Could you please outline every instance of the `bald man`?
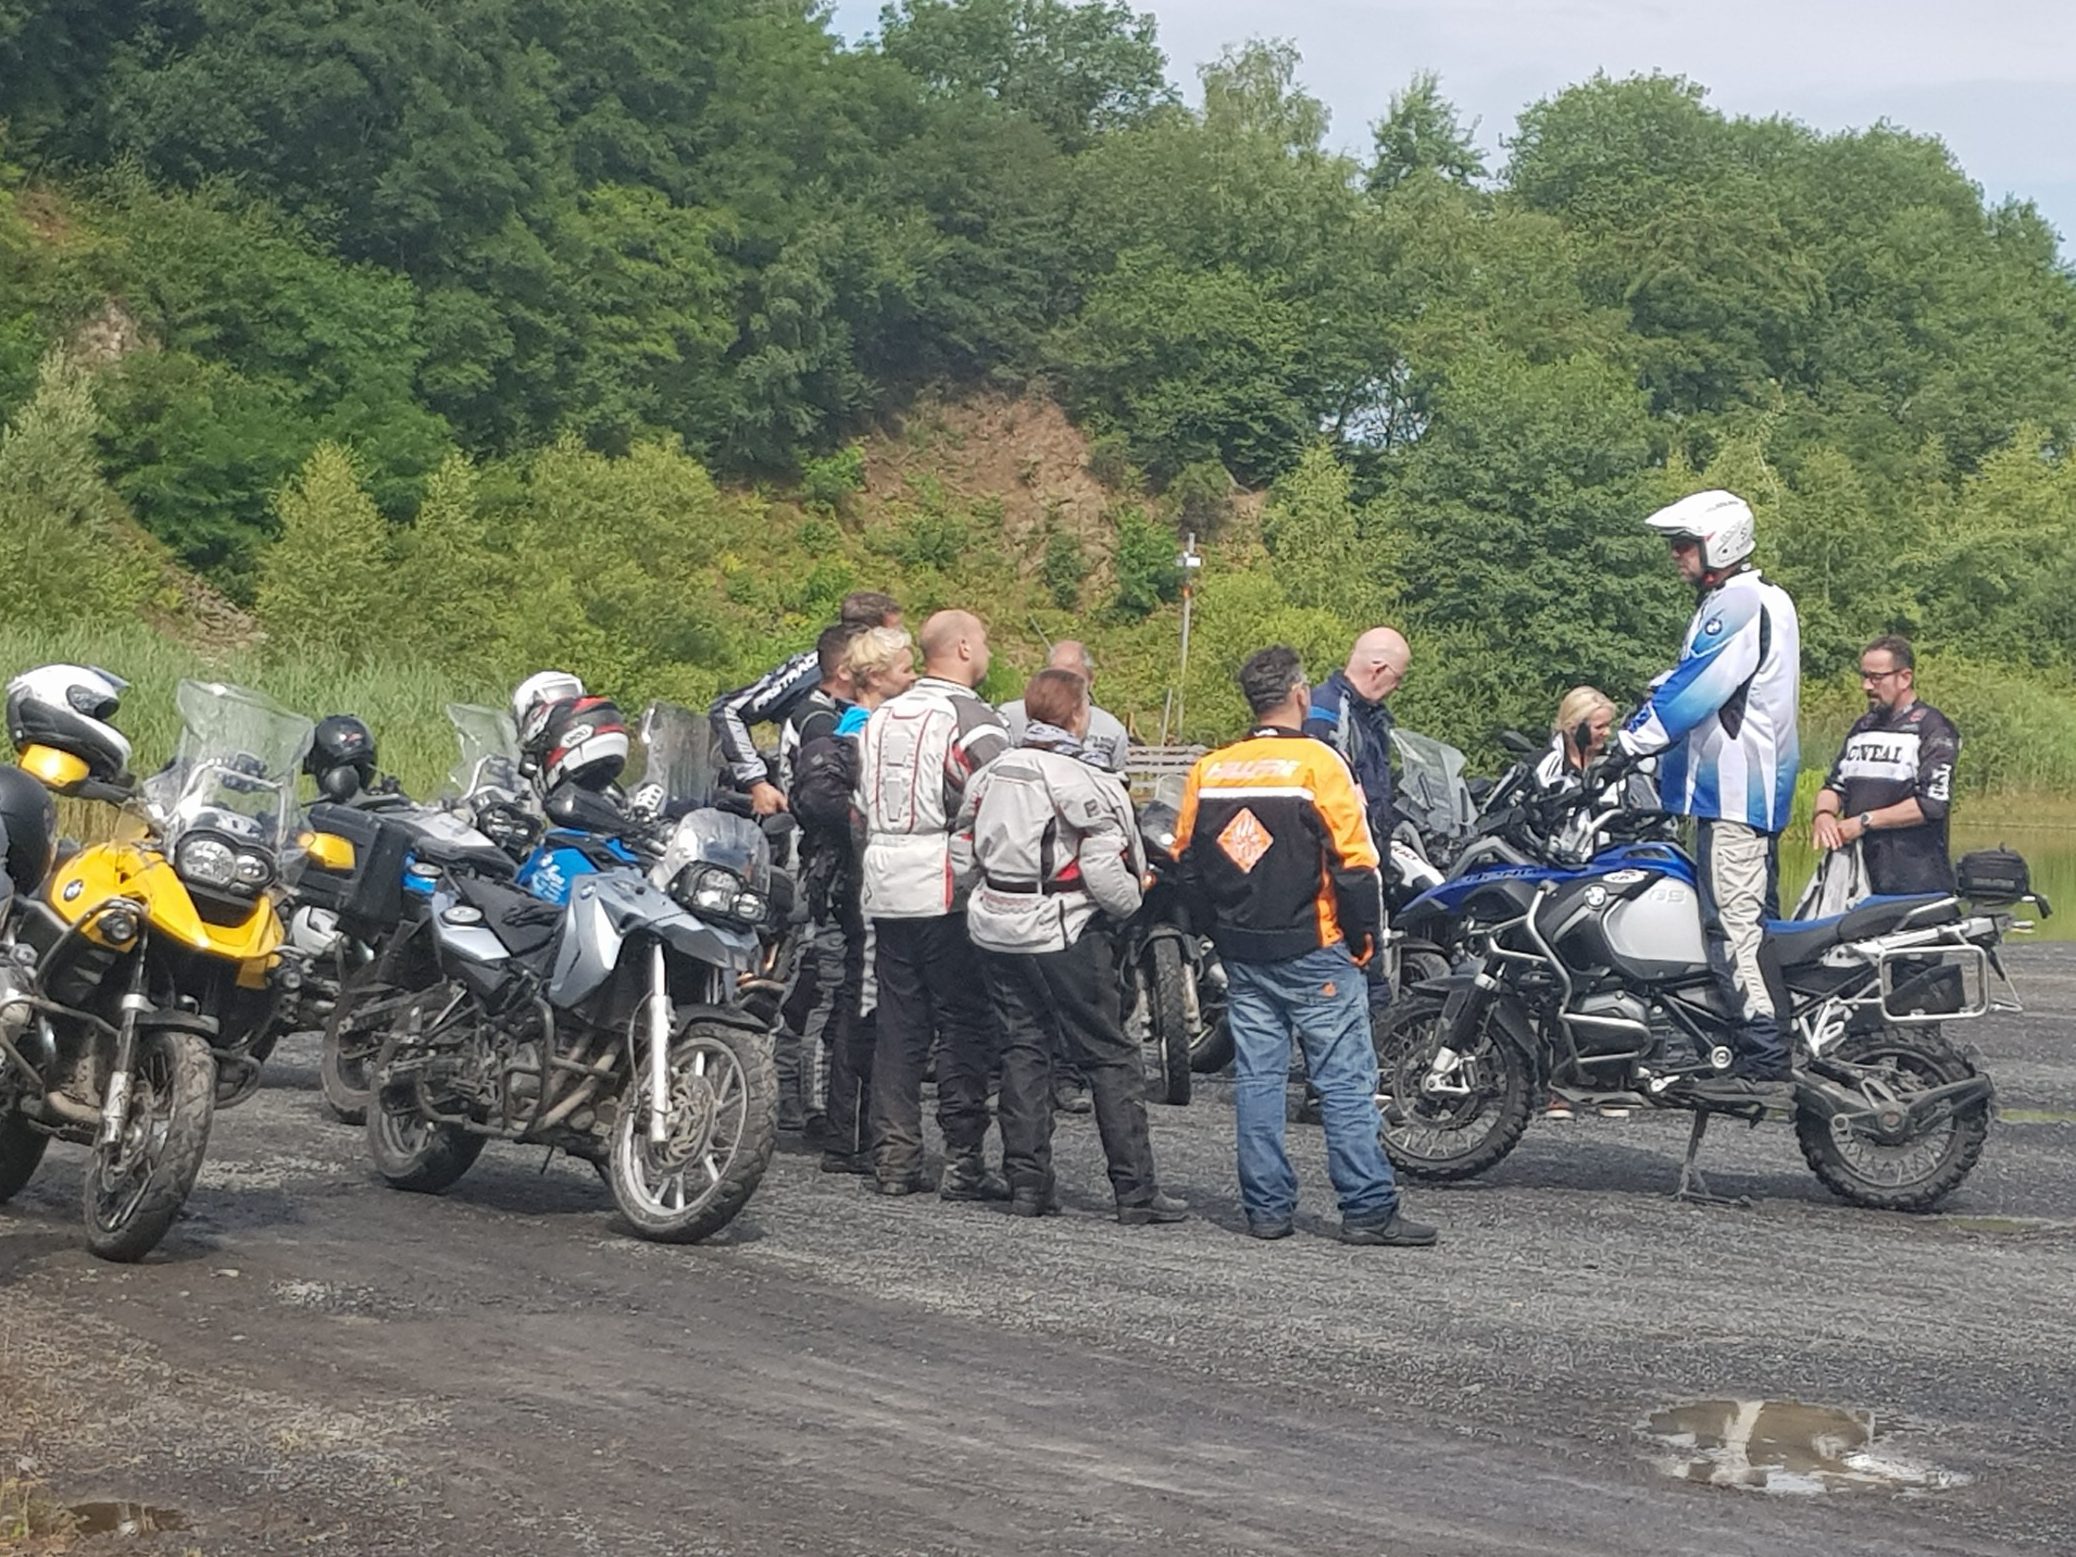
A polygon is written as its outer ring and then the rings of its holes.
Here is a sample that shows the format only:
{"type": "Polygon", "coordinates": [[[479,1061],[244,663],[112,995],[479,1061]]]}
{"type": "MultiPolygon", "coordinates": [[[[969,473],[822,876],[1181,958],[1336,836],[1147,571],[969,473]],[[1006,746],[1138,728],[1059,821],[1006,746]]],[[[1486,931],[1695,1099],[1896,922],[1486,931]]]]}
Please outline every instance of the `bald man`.
{"type": "MultiPolygon", "coordinates": [[[[1129,738],[1123,723],[1091,702],[1087,733],[1073,753],[1086,764],[1114,774],[1123,774],[1128,756],[1129,738]]],[[[1051,648],[1045,668],[1073,673],[1088,684],[1092,697],[1096,671],[1086,646],[1078,641],[1064,639],[1051,648]]],[[[1012,746],[1025,746],[1028,721],[1022,698],[1003,703],[999,710],[1012,746]]]]}
{"type": "Polygon", "coordinates": [[[1410,649],[1404,637],[1391,627],[1377,627],[1364,632],[1355,642],[1345,666],[1314,689],[1304,732],[1333,745],[1347,762],[1361,790],[1367,818],[1380,849],[1393,824],[1392,730],[1395,724],[1386,700],[1401,684],[1410,666],[1410,649]]]}
{"type": "Polygon", "coordinates": [[[1007,1200],[1010,1186],[984,1159],[988,1080],[995,1056],[995,1022],[952,868],[951,835],[970,778],[1009,746],[1000,718],[974,690],[986,676],[990,656],[985,626],[969,612],[951,610],[930,616],[919,635],[924,672],[911,688],[874,709],[860,738],[860,783],[853,800],[866,829],[861,869],[861,910],[873,922],[879,1003],[871,1101],[875,1183],[883,1195],[909,1195],[925,1188],[920,1085],[934,1035],[939,1036],[938,1113],[949,1160],[938,1190],[946,1200],[1007,1200]]]}

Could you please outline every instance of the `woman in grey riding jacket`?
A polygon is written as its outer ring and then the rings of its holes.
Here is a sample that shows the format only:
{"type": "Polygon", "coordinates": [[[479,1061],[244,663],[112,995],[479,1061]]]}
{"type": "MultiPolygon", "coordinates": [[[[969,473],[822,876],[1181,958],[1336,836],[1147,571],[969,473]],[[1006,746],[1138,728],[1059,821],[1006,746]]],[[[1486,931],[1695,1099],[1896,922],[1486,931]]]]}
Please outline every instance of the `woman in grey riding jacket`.
{"type": "Polygon", "coordinates": [[[1122,1030],[1115,950],[1116,926],[1138,910],[1146,861],[1129,800],[1117,781],[1077,759],[1089,719],[1088,683],[1071,672],[1049,668],[1033,678],[1025,691],[1026,743],[996,758],[970,781],[952,839],[953,866],[962,886],[971,885],[967,921],[1004,1034],[998,1113],[1013,1213],[1036,1217],[1056,1211],[1050,1142],[1053,1120],[1053,1055],[1059,1047],[1077,1056],[1090,1084],[1120,1222],[1131,1226],[1183,1220],[1188,1208],[1157,1190],[1137,1048],[1122,1030]]]}

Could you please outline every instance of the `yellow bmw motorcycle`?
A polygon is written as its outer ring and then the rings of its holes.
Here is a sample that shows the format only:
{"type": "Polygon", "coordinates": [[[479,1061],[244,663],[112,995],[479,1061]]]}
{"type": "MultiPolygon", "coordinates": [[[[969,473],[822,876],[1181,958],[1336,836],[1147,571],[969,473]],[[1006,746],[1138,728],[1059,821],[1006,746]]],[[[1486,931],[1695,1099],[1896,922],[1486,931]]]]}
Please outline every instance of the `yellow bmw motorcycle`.
{"type": "MultiPolygon", "coordinates": [[[[82,1204],[92,1252],[111,1261],[139,1260],[162,1240],[198,1176],[215,1110],[250,1097],[272,1040],[273,1014],[297,972],[278,955],[285,932],[275,904],[284,877],[305,846],[294,784],[314,726],[258,694],[220,683],[182,682],[175,697],[183,728],[172,762],[141,784],[110,767],[109,736],[116,701],[54,667],[20,677],[8,688],[7,721],[25,773],[51,793],[120,806],[116,836],[53,862],[33,889],[10,870],[11,901],[0,924],[0,1203],[29,1182],[51,1137],[90,1147],[82,1204]]],[[[10,772],[0,826],[27,831],[18,776],[10,772]]]]}

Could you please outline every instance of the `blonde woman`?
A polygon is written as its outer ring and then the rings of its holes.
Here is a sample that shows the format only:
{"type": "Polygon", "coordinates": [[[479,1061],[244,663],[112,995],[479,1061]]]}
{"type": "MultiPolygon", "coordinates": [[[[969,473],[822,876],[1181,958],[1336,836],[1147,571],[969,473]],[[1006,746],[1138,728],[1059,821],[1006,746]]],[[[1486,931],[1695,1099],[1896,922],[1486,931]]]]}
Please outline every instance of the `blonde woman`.
{"type": "Polygon", "coordinates": [[[854,691],[855,701],[838,725],[838,735],[854,736],[861,731],[873,709],[910,688],[917,678],[914,641],[906,629],[882,626],[868,629],[851,640],[842,659],[843,670],[854,691]]]}
{"type": "MultiPolygon", "coordinates": [[[[1548,792],[1577,789],[1583,785],[1586,768],[1601,754],[1617,724],[1620,714],[1612,699],[1588,684],[1572,688],[1561,700],[1552,729],[1551,748],[1538,765],[1535,775],[1537,786],[1548,792]]],[[[1552,1092],[1545,1114],[1549,1119],[1569,1122],[1576,1116],[1571,1101],[1552,1092]]],[[[1605,1105],[1598,1111],[1605,1117],[1628,1117],[1629,1109],[1605,1105]]]]}
{"type": "Polygon", "coordinates": [[[1569,690],[1561,701],[1553,724],[1551,748],[1535,770],[1538,785],[1547,790],[1573,787],[1581,782],[1584,769],[1601,754],[1618,721],[1619,712],[1613,701],[1595,687],[1582,685],[1569,690]]]}

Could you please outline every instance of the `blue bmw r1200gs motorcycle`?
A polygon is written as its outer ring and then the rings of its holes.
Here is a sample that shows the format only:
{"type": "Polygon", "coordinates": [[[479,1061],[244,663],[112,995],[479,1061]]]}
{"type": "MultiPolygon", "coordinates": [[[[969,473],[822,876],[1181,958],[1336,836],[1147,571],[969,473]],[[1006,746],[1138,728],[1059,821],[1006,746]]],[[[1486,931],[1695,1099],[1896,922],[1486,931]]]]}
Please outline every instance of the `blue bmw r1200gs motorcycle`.
{"type": "Polygon", "coordinates": [[[1465,955],[1448,977],[1421,983],[1377,1024],[1384,1146],[1400,1172],[1423,1181],[1473,1178],[1506,1158],[1551,1090],[1583,1102],[1692,1111],[1694,1122],[1678,1193],[1706,1198],[1694,1161],[1709,1117],[1719,1112],[1756,1123],[1773,1107],[1788,1108],[1807,1164],[1830,1190],[1855,1205],[1916,1212],[1933,1208],[1967,1178],[1987,1139],[1993,1086],[1941,1028],[2017,1006],[1997,950],[2017,920],[1995,908],[2039,901],[2020,880],[1994,891],[1963,873],[1963,894],[1871,898],[1841,916],[1769,925],[1762,958],[1777,1006],[1787,1012],[1795,1053],[1793,1083],[1768,1088],[1727,1081],[1735,1019],[1725,1008],[1707,962],[1695,865],[1675,844],[1635,839],[1666,830],[1663,816],[1596,808],[1599,782],[1578,792],[1502,805],[1454,875],[1424,893],[1416,907],[1458,921],[1465,955]]]}
{"type": "Polygon", "coordinates": [[[774,1150],[776,1084],[768,1032],[738,1001],[738,983],[759,968],[759,930],[771,919],[774,887],[768,842],[754,821],[712,807],[715,766],[703,744],[661,760],[651,741],[649,781],[666,771],[657,805],[645,815],[568,785],[547,797],[546,822],[558,832],[616,841],[552,903],[519,885],[512,873],[461,863],[433,866],[421,850],[416,870],[432,873],[431,897],[416,917],[417,950],[391,963],[420,970],[405,999],[389,999],[380,1046],[370,1066],[369,1147],[376,1170],[396,1188],[435,1192],[457,1181],[491,1138],[557,1147],[596,1163],[622,1213],[642,1238],[689,1243],[722,1228],[746,1205],[774,1150]]]}

